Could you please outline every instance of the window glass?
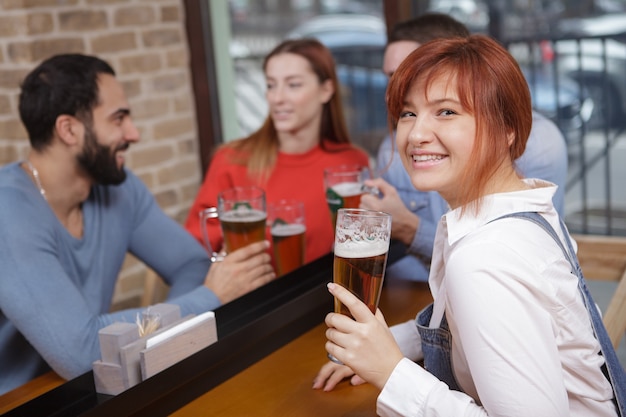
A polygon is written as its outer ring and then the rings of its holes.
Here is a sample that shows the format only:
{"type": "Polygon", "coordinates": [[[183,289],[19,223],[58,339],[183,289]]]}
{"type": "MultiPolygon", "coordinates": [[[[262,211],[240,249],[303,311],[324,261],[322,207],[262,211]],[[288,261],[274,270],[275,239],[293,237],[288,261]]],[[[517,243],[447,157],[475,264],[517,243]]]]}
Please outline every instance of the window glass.
{"type": "MultiPolygon", "coordinates": [[[[534,109],[556,122],[567,142],[570,172],[566,192],[566,210],[571,212],[567,219],[570,230],[576,232],[626,235],[626,189],[611,179],[626,177],[626,164],[612,162],[626,160],[625,138],[626,125],[626,0],[416,0],[397,4],[409,4],[413,15],[428,11],[447,13],[461,21],[473,32],[486,33],[501,41],[518,61],[527,79],[534,109]]],[[[335,57],[347,121],[352,140],[374,156],[380,142],[387,132],[387,121],[384,100],[387,81],[381,70],[386,35],[383,0],[230,0],[232,37],[231,50],[235,63],[237,117],[242,136],[259,127],[267,114],[264,77],[260,69],[264,55],[285,37],[316,36],[330,48],[335,57]]]]}

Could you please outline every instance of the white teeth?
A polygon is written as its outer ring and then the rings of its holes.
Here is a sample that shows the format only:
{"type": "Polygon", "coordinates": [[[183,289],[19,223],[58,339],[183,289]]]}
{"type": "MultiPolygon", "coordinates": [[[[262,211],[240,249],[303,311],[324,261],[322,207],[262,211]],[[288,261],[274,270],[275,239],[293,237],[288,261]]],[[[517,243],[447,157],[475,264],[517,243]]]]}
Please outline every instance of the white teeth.
{"type": "Polygon", "coordinates": [[[413,155],[413,160],[417,162],[429,161],[434,160],[432,161],[444,159],[443,158],[443,156],[439,155],[413,155]]]}

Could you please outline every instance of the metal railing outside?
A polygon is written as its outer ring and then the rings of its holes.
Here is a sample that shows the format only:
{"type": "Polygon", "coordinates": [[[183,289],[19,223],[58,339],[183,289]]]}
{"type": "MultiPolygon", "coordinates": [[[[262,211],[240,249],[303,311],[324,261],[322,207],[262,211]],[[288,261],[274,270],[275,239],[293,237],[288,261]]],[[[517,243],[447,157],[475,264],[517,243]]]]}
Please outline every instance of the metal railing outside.
{"type": "MultiPolygon", "coordinates": [[[[626,178],[626,112],[626,44],[619,41],[622,36],[617,34],[608,36],[584,37],[573,37],[536,40],[523,40],[507,43],[509,49],[522,65],[545,68],[552,76],[551,88],[556,101],[556,112],[552,116],[567,137],[569,167],[566,188],[565,220],[571,232],[586,234],[613,235],[626,235],[626,188],[623,183],[626,178]],[[581,103],[586,99],[593,103],[592,112],[587,108],[575,108],[559,101],[563,99],[563,90],[572,80],[576,86],[576,93],[581,103]],[[579,111],[583,122],[572,130],[560,123],[568,118],[568,112],[579,111]]],[[[529,78],[529,86],[533,89],[533,80],[529,78]]]]}
{"type": "MultiPolygon", "coordinates": [[[[526,70],[530,88],[542,88],[541,93],[551,95],[553,107],[541,109],[560,127],[567,139],[569,162],[569,173],[566,188],[565,219],[570,231],[583,234],[626,235],[626,187],[623,183],[626,179],[626,73],[626,44],[617,41],[614,36],[589,38],[527,39],[507,42],[507,47],[526,70]],[[538,87],[535,77],[543,77],[543,83],[538,87]]],[[[387,132],[386,117],[384,110],[384,77],[376,63],[360,66],[338,65],[348,124],[353,140],[374,155],[380,142],[387,132]]],[[[258,127],[267,114],[267,106],[264,96],[264,80],[261,72],[262,52],[236,60],[236,92],[239,122],[243,133],[249,133],[258,127]]],[[[367,51],[371,57],[377,51],[367,51]]]]}

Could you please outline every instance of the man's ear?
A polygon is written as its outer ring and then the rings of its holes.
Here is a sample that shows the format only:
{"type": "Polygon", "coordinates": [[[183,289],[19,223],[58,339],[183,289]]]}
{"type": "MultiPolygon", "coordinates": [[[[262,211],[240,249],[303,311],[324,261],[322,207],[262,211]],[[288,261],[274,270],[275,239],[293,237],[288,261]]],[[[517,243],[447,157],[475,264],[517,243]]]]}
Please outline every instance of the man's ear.
{"type": "Polygon", "coordinates": [[[55,124],[55,130],[60,140],[68,145],[75,145],[79,143],[81,139],[82,135],[83,129],[82,123],[76,118],[74,116],[62,114],[57,117],[55,124]]]}

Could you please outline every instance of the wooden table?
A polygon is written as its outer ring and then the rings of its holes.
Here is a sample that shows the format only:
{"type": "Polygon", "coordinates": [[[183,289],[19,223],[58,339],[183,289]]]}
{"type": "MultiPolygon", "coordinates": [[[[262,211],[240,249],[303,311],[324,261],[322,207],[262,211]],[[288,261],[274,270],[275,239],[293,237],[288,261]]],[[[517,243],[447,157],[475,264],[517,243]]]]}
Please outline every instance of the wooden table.
{"type": "MultiPolygon", "coordinates": [[[[269,286],[228,307],[241,312],[230,316],[238,319],[222,326],[236,329],[225,333],[221,344],[216,344],[116,397],[102,399],[93,392],[93,376],[87,374],[66,383],[54,373],[46,374],[0,397],[0,415],[22,404],[15,415],[42,415],[129,416],[181,416],[214,415],[243,416],[309,415],[374,416],[377,390],[368,384],[354,387],[345,380],[330,393],[312,389],[312,381],[322,365],[327,361],[324,348],[326,325],[320,322],[324,314],[332,308],[332,300],[325,287],[333,259],[327,259],[309,267],[304,275],[311,277],[310,282],[303,283],[304,289],[293,289],[302,296],[286,304],[283,298],[264,307],[259,301],[275,293],[284,298],[280,288],[269,286]],[[274,341],[273,336],[287,337],[293,326],[318,316],[307,329],[257,357],[256,353],[268,348],[268,341],[274,341]],[[248,325],[237,322],[242,317],[241,310],[253,316],[248,325]],[[87,403],[84,408],[79,404],[70,411],[64,410],[83,400],[87,403]],[[250,344],[242,350],[237,348],[249,340],[250,344]],[[39,413],[40,408],[48,411],[39,413]]],[[[379,305],[390,325],[414,318],[417,312],[432,300],[427,284],[387,279],[379,305]]],[[[296,276],[291,282],[275,283],[285,291],[295,288],[294,281],[302,278],[296,276]]]]}
{"type": "MultiPolygon", "coordinates": [[[[174,413],[175,417],[207,415],[248,416],[281,416],[376,416],[375,405],[379,390],[368,384],[352,387],[348,381],[341,382],[331,393],[311,389],[313,379],[321,367],[327,360],[324,348],[326,324],[320,324],[237,375],[203,395],[174,413]]],[[[388,280],[382,293],[380,306],[388,323],[393,324],[414,318],[418,311],[432,300],[427,284],[388,280]]]]}
{"type": "Polygon", "coordinates": [[[0,396],[0,415],[15,408],[64,383],[66,381],[54,372],[51,371],[41,376],[36,378],[21,386],[0,396]]]}

